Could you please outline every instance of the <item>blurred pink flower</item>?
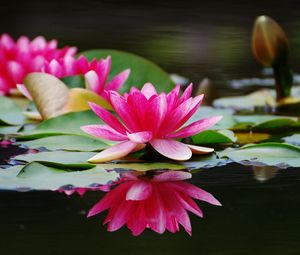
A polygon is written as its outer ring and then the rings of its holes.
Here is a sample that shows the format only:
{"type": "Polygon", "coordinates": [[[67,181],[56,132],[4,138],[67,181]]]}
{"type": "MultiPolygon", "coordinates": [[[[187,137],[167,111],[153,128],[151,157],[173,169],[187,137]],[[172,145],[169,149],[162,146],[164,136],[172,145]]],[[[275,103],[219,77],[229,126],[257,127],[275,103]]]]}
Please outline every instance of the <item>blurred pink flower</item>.
{"type": "Polygon", "coordinates": [[[76,75],[84,75],[85,79],[86,87],[96,93],[107,99],[107,90],[119,90],[121,86],[125,83],[130,73],[129,69],[124,70],[109,81],[108,82],[108,77],[110,72],[111,66],[111,57],[109,56],[105,59],[99,59],[101,60],[93,59],[90,63],[83,55],[76,59],[70,56],[63,59],[58,60],[54,59],[50,62],[46,62],[44,67],[42,71],[53,75],[59,78],[76,75]]]}
{"type": "Polygon", "coordinates": [[[209,193],[189,183],[183,182],[183,180],[191,178],[191,173],[180,171],[168,171],[155,176],[152,178],[144,175],[140,176],[136,176],[132,174],[127,174],[123,175],[123,182],[106,194],[88,213],[88,218],[109,209],[108,214],[103,224],[108,224],[108,232],[116,231],[126,224],[134,236],[141,234],[147,227],[160,234],[164,233],[167,230],[173,233],[179,231],[179,225],[182,225],[188,234],[191,235],[192,230],[188,212],[189,211],[202,218],[204,214],[192,198],[201,200],[217,206],[221,206],[220,202],[209,193]]]}
{"type": "Polygon", "coordinates": [[[93,162],[103,162],[121,158],[132,152],[143,148],[148,142],[158,152],[166,157],[176,160],[187,160],[192,157],[192,152],[198,154],[211,153],[214,149],[185,144],[175,140],[191,136],[209,128],[220,120],[223,116],[217,116],[201,119],[183,127],[183,126],[198,109],[203,99],[203,95],[196,96],[195,98],[190,97],[192,90],[192,84],[185,90],[181,97],[179,95],[180,87],[176,86],[169,94],[164,93],[158,94],[152,84],[148,83],[143,86],[141,91],[134,87],[132,87],[129,93],[122,96],[118,93],[114,91],[109,91],[109,99],[111,104],[119,119],[111,113],[98,105],[90,103],[91,109],[108,125],[92,125],[82,126],[81,129],[87,133],[100,138],[120,142],[94,156],[88,161],[93,162]]]}
{"type": "Polygon", "coordinates": [[[46,41],[45,37],[39,36],[31,41],[25,36],[21,36],[16,42],[7,34],[2,34],[0,37],[0,95],[9,94],[13,88],[15,90],[17,83],[22,83],[25,76],[31,72],[40,71],[44,65],[45,61],[50,61],[54,59],[59,59],[75,55],[77,49],[74,47],[66,47],[62,49],[57,49],[57,40],[46,41]]]}
{"type": "MultiPolygon", "coordinates": [[[[49,62],[47,60],[41,70],[41,71],[55,76],[58,78],[62,78],[70,76],[79,75],[84,75],[85,79],[86,88],[94,92],[99,95],[108,100],[108,90],[119,90],[126,81],[130,73],[130,69],[127,69],[118,74],[109,81],[108,82],[108,77],[110,72],[111,66],[111,58],[110,56],[105,59],[101,59],[99,60],[95,59],[90,62],[83,56],[81,56],[77,59],[71,56],[67,56],[67,57],[59,59],[54,59],[49,62]]],[[[32,101],[32,99],[26,87],[22,84],[18,84],[18,88],[21,93],[32,101]]]]}

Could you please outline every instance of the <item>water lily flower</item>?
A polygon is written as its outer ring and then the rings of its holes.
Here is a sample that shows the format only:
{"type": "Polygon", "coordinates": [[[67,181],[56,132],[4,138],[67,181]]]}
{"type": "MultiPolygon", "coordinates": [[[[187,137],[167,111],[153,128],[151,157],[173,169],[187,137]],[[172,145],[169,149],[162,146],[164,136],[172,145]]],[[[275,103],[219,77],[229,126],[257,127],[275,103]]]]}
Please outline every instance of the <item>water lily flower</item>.
{"type": "Polygon", "coordinates": [[[188,234],[192,235],[192,230],[188,212],[189,211],[200,217],[204,217],[201,210],[193,199],[201,200],[209,203],[213,205],[221,206],[220,202],[209,193],[191,184],[182,181],[191,178],[191,174],[183,171],[169,171],[156,175],[152,178],[145,175],[138,176],[130,173],[123,174],[122,182],[116,187],[110,191],[97,203],[93,207],[88,214],[88,218],[109,209],[108,214],[103,224],[108,224],[108,232],[116,231],[126,224],[134,236],[141,234],[147,227],[160,234],[164,233],[166,230],[174,233],[178,231],[181,224],[188,234]]]}
{"type": "Polygon", "coordinates": [[[22,83],[24,78],[28,73],[41,70],[44,65],[45,61],[50,61],[54,59],[61,59],[67,56],[75,56],[77,49],[74,47],[65,47],[61,49],[57,49],[57,40],[46,41],[45,37],[39,36],[31,41],[27,36],[21,36],[16,42],[7,34],[2,34],[0,37],[0,94],[4,95],[12,93],[18,83],[22,83]]]}
{"type": "Polygon", "coordinates": [[[110,91],[108,95],[111,104],[119,119],[114,115],[100,106],[90,103],[91,109],[108,125],[87,125],[80,128],[87,133],[97,137],[113,141],[117,141],[118,143],[89,159],[90,162],[103,162],[121,158],[132,152],[142,149],[146,144],[150,144],[156,151],[168,158],[181,161],[191,159],[192,153],[201,154],[211,153],[214,149],[186,144],[176,140],[179,139],[189,137],[198,133],[211,127],[220,120],[223,116],[216,116],[202,119],[194,122],[186,126],[183,126],[191,117],[199,107],[203,99],[203,95],[196,96],[195,98],[190,97],[192,90],[192,84],[187,87],[181,97],[179,94],[181,87],[177,86],[168,94],[164,93],[158,94],[152,84],[146,83],[140,91],[133,86],[130,91],[123,96],[115,91],[110,91]]]}
{"type": "MultiPolygon", "coordinates": [[[[110,72],[111,66],[112,61],[110,55],[105,59],[101,59],[99,60],[95,59],[89,62],[85,56],[81,56],[77,59],[71,56],[67,56],[67,57],[59,59],[54,59],[50,61],[51,62],[46,61],[41,71],[49,74],[53,75],[58,78],[62,78],[77,75],[84,75],[85,80],[86,88],[94,92],[102,97],[108,101],[107,90],[119,90],[126,81],[130,73],[129,69],[124,70],[108,81],[108,77],[110,72]]],[[[21,93],[29,99],[32,100],[32,98],[25,85],[22,84],[18,84],[18,88],[21,93]]]]}

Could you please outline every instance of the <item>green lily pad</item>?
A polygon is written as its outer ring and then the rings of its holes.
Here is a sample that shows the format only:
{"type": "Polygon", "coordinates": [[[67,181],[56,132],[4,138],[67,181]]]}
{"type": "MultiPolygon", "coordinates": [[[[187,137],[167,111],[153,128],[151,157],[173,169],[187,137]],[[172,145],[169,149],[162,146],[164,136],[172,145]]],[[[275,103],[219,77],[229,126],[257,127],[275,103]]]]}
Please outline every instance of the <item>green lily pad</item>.
{"type": "Polygon", "coordinates": [[[2,96],[0,96],[0,125],[19,125],[23,124],[25,120],[25,116],[23,115],[21,107],[20,107],[12,100],[6,97],[2,96]]]}
{"type": "Polygon", "coordinates": [[[141,88],[145,83],[150,82],[154,84],[159,92],[166,91],[170,91],[175,85],[170,78],[169,74],[160,67],[154,63],[146,59],[134,54],[117,50],[104,49],[92,50],[83,52],[78,54],[86,56],[89,60],[96,59],[105,58],[110,55],[112,59],[112,67],[109,79],[124,70],[130,68],[131,72],[129,78],[120,90],[122,93],[130,90],[131,86],[135,86],[141,88]]]}
{"type": "Polygon", "coordinates": [[[229,109],[217,109],[212,107],[206,106],[201,106],[195,113],[187,122],[185,125],[187,125],[193,122],[197,121],[201,119],[210,117],[215,116],[223,116],[223,118],[217,123],[212,127],[209,129],[213,130],[228,129],[232,127],[236,124],[236,122],[233,117],[233,111],[229,109]]]}
{"type": "Polygon", "coordinates": [[[22,127],[20,126],[0,126],[0,136],[3,135],[16,135],[20,129],[22,127]]]}
{"type": "Polygon", "coordinates": [[[49,150],[55,150],[78,151],[99,151],[104,149],[108,147],[108,143],[107,143],[102,140],[89,137],[73,135],[62,135],[58,136],[52,136],[38,139],[29,141],[22,142],[18,143],[21,144],[33,149],[45,148],[49,150]]]}
{"type": "Polygon", "coordinates": [[[296,145],[300,145],[300,134],[296,134],[289,136],[288,136],[281,139],[287,143],[296,145]]]}
{"type": "Polygon", "coordinates": [[[220,131],[212,130],[206,130],[196,135],[191,137],[193,142],[196,144],[221,144],[234,143],[237,139],[232,131],[228,130],[218,130],[220,131]]]}
{"type": "Polygon", "coordinates": [[[104,124],[92,111],[84,111],[82,112],[75,112],[69,113],[53,118],[44,121],[40,124],[34,129],[28,132],[25,132],[19,136],[18,135],[18,140],[29,140],[36,139],[49,136],[60,135],[80,135],[89,136],[79,128],[84,125],[95,124],[104,124]]]}
{"type": "Polygon", "coordinates": [[[23,166],[16,166],[11,168],[5,169],[0,169],[0,189],[19,190],[50,190],[54,191],[59,189],[65,186],[70,186],[73,188],[86,188],[98,185],[104,185],[117,180],[119,176],[115,171],[108,172],[100,167],[95,167],[91,169],[82,171],[74,171],[70,172],[55,168],[45,166],[38,163],[34,162],[23,166]]]}
{"type": "Polygon", "coordinates": [[[13,158],[13,160],[16,160],[26,162],[24,163],[38,162],[44,165],[62,168],[71,169],[69,168],[76,169],[88,169],[92,168],[96,165],[95,164],[91,164],[87,162],[87,160],[95,155],[95,153],[91,152],[76,152],[58,151],[55,151],[51,152],[45,152],[35,153],[31,154],[19,155],[13,158]]]}
{"type": "Polygon", "coordinates": [[[294,167],[300,167],[300,147],[299,147],[284,143],[260,143],[262,144],[247,145],[237,149],[232,148],[228,148],[221,152],[217,153],[219,157],[223,158],[223,157],[231,159],[232,161],[246,165],[265,166],[263,165],[272,166],[276,166],[281,168],[294,167]]]}
{"type": "Polygon", "coordinates": [[[264,131],[270,132],[275,131],[279,131],[283,129],[292,128],[296,128],[297,120],[298,122],[297,118],[293,117],[286,116],[266,115],[235,115],[234,118],[237,123],[233,128],[233,130],[243,130],[264,131]]]}

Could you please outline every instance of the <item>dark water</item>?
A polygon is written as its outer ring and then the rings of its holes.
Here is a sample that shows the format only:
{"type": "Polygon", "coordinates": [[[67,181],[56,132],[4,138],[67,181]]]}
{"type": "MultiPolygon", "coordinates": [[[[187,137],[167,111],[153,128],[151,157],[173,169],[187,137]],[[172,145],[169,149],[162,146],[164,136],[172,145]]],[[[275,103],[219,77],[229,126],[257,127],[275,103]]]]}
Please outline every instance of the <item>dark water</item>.
{"type": "MultiPolygon", "coordinates": [[[[109,234],[101,225],[105,214],[86,220],[85,213],[103,194],[98,192],[90,192],[83,198],[76,196],[68,197],[62,194],[50,192],[0,192],[0,254],[154,254],[226,254],[230,255],[249,254],[300,254],[300,171],[296,169],[280,170],[272,180],[262,183],[255,180],[251,168],[235,165],[211,169],[195,174],[191,182],[213,193],[224,205],[220,208],[201,203],[205,216],[204,220],[192,216],[193,235],[192,239],[183,231],[175,235],[167,233],[160,235],[147,231],[139,237],[132,237],[129,231],[125,229],[109,234]]],[[[299,1],[239,1],[233,2],[212,0],[204,2],[190,3],[186,1],[152,3],[113,1],[74,1],[70,3],[66,1],[25,1],[14,5],[4,1],[0,5],[0,30],[16,37],[24,33],[32,37],[42,34],[50,38],[58,38],[62,45],[67,44],[77,45],[81,51],[91,48],[116,48],[134,52],[150,59],[163,66],[168,72],[176,72],[191,78],[193,82],[198,82],[204,77],[211,77],[221,94],[227,94],[226,80],[260,75],[260,67],[252,58],[249,45],[252,25],[254,17],[261,14],[267,14],[278,20],[286,30],[290,38],[292,54],[291,61],[295,71],[300,70],[300,26],[299,1]]],[[[0,148],[0,165],[15,152],[0,148]]],[[[238,94],[239,90],[229,92],[238,94]]]]}

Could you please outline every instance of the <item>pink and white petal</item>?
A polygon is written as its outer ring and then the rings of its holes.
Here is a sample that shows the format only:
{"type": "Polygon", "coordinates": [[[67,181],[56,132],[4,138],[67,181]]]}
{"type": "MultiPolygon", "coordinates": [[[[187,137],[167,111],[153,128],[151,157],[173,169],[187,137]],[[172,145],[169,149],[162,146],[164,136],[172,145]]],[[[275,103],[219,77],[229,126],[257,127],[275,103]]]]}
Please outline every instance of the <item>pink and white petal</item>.
{"type": "Polygon", "coordinates": [[[152,184],[146,181],[137,181],[130,187],[126,194],[126,200],[130,200],[139,201],[144,200],[149,198],[152,193],[152,184]]]}
{"type": "Polygon", "coordinates": [[[53,59],[49,64],[49,73],[57,77],[62,77],[63,72],[62,69],[61,65],[60,64],[57,60],[53,59]]]}
{"type": "Polygon", "coordinates": [[[192,145],[187,144],[187,145],[191,150],[193,154],[199,154],[199,155],[212,153],[214,150],[213,148],[205,147],[200,146],[192,145]]]}
{"type": "Polygon", "coordinates": [[[100,106],[94,103],[89,102],[89,105],[96,115],[108,125],[120,133],[124,134],[124,135],[126,134],[126,130],[125,128],[115,116],[107,110],[100,106]]]}
{"type": "Polygon", "coordinates": [[[80,127],[83,131],[93,136],[104,139],[112,141],[123,141],[128,140],[127,136],[118,132],[107,125],[102,125],[98,124],[96,125],[88,125],[80,127]]]}
{"type": "Polygon", "coordinates": [[[146,143],[150,141],[152,138],[152,132],[148,131],[141,131],[143,132],[129,133],[127,131],[127,136],[129,139],[131,141],[138,144],[142,143],[146,143]]]}
{"type": "Polygon", "coordinates": [[[168,184],[170,185],[177,190],[188,195],[189,196],[199,200],[201,200],[214,205],[221,206],[221,203],[211,194],[204,190],[193,185],[189,183],[181,182],[181,183],[174,182],[168,184]]]}
{"type": "Polygon", "coordinates": [[[97,66],[96,70],[95,71],[97,72],[99,79],[99,85],[101,88],[101,90],[104,90],[105,84],[107,80],[108,76],[111,66],[111,57],[109,56],[105,59],[101,59],[97,66]]]}
{"type": "Polygon", "coordinates": [[[180,142],[174,140],[168,139],[153,139],[150,143],[156,151],[165,156],[172,159],[182,161],[190,159],[192,155],[192,153],[188,146],[180,142]]]}
{"type": "Polygon", "coordinates": [[[170,134],[166,135],[166,138],[184,138],[192,136],[201,132],[213,126],[219,121],[222,119],[222,116],[213,116],[213,117],[202,119],[192,123],[189,125],[172,134],[170,134]]]}
{"type": "Polygon", "coordinates": [[[46,40],[43,36],[39,36],[35,38],[31,43],[30,47],[32,51],[40,51],[44,50],[47,46],[47,42],[46,40]]]}
{"type": "Polygon", "coordinates": [[[7,34],[3,34],[0,39],[0,47],[5,50],[8,51],[12,50],[15,46],[15,43],[13,39],[7,34]]]}
{"type": "Polygon", "coordinates": [[[109,148],[102,151],[93,157],[88,160],[88,162],[94,163],[98,163],[105,162],[122,158],[126,156],[130,153],[131,153],[134,148],[135,150],[136,145],[137,144],[130,141],[126,141],[118,144],[114,145],[109,148]]]}
{"type": "Polygon", "coordinates": [[[183,171],[167,171],[165,172],[160,174],[153,177],[153,181],[160,182],[177,181],[179,181],[189,179],[192,177],[191,173],[183,171]]]}
{"type": "Polygon", "coordinates": [[[149,83],[145,83],[141,90],[141,91],[147,99],[151,98],[153,95],[157,95],[157,92],[154,86],[152,85],[154,84],[149,83]]]}
{"type": "Polygon", "coordinates": [[[107,90],[113,90],[118,91],[126,81],[130,73],[130,69],[127,69],[122,72],[118,74],[109,82],[105,88],[107,90]]]}
{"type": "Polygon", "coordinates": [[[29,92],[24,84],[17,84],[17,89],[27,98],[32,101],[33,100],[29,92]]]}
{"type": "Polygon", "coordinates": [[[103,88],[100,88],[99,83],[99,79],[97,73],[95,71],[91,70],[84,75],[86,88],[98,94],[100,94],[102,92],[103,88]]]}

